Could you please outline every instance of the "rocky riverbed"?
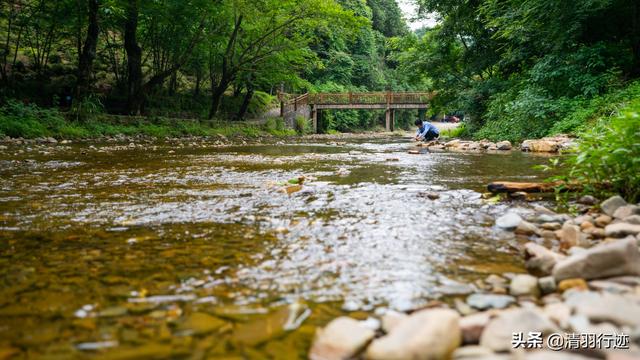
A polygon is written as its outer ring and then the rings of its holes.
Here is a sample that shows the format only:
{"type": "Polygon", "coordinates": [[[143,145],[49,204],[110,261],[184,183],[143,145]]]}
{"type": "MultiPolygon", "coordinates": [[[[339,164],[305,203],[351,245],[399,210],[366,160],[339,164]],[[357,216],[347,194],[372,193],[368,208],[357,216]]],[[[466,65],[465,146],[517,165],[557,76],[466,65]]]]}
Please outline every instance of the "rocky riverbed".
{"type": "Polygon", "coordinates": [[[584,212],[575,218],[539,207],[537,212],[522,217],[515,208],[496,219],[496,226],[510,232],[518,241],[528,274],[493,274],[472,284],[478,291],[464,298],[457,298],[451,303],[434,303],[427,307],[406,312],[378,309],[376,317],[363,321],[340,316],[318,332],[308,357],[315,360],[359,357],[374,359],[629,359],[640,359],[640,206],[626,203],[621,197],[615,196],[597,205],[594,197],[586,196],[578,200],[584,212]]]}

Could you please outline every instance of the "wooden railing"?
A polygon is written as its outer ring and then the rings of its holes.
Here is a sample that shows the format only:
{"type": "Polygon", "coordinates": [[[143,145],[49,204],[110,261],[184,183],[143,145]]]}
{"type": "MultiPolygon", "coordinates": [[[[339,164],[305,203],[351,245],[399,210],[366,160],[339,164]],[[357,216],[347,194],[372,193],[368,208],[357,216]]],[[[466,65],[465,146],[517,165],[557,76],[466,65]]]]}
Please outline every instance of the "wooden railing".
{"type": "Polygon", "coordinates": [[[384,104],[427,104],[432,98],[434,93],[426,92],[378,92],[360,93],[350,92],[348,93],[325,93],[305,94],[298,96],[287,94],[280,94],[279,98],[287,104],[303,105],[361,105],[384,104]]]}

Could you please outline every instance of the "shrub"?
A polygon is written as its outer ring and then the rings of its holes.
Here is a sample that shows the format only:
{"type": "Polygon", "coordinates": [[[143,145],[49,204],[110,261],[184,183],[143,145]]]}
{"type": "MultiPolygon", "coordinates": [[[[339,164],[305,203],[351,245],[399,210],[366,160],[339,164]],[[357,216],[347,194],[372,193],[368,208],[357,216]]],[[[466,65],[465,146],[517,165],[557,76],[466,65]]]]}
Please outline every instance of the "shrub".
{"type": "Polygon", "coordinates": [[[311,131],[311,127],[308,120],[301,116],[297,116],[295,120],[295,124],[294,122],[296,132],[301,135],[309,133],[311,131]]]}
{"type": "Polygon", "coordinates": [[[570,156],[566,161],[568,172],[558,178],[580,184],[584,192],[602,197],[608,196],[612,194],[620,194],[629,201],[634,203],[640,201],[640,97],[625,107],[619,114],[609,119],[600,119],[593,127],[582,134],[576,153],[570,156]]]}

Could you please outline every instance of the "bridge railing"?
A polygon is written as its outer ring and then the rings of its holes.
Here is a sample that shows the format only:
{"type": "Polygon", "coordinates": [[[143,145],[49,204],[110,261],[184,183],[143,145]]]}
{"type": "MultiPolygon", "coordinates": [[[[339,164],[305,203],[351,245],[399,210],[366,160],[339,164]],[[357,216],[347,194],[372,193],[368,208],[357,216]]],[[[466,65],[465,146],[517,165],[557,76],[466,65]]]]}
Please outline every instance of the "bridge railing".
{"type": "Polygon", "coordinates": [[[394,92],[386,92],[358,93],[353,92],[349,93],[327,93],[309,94],[308,99],[308,104],[329,105],[347,105],[351,104],[355,105],[376,104],[418,104],[427,103],[432,97],[432,93],[420,92],[404,92],[400,93],[394,92]]]}

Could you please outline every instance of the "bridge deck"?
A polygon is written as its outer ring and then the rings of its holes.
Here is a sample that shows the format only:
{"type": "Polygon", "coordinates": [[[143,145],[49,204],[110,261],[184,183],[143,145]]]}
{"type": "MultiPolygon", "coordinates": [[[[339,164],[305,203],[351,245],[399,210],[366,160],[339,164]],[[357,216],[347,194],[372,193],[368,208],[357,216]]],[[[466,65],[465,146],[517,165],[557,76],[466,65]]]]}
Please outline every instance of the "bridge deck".
{"type": "Polygon", "coordinates": [[[291,116],[299,116],[302,110],[306,118],[312,118],[314,130],[317,130],[318,113],[322,110],[336,109],[379,109],[386,110],[386,126],[387,130],[392,131],[395,117],[395,110],[402,109],[424,109],[428,108],[428,103],[433,97],[435,93],[427,92],[381,92],[359,93],[348,92],[350,93],[330,93],[304,94],[300,96],[289,95],[282,93],[278,95],[281,102],[281,108],[282,115],[285,119],[291,116]]]}

